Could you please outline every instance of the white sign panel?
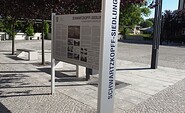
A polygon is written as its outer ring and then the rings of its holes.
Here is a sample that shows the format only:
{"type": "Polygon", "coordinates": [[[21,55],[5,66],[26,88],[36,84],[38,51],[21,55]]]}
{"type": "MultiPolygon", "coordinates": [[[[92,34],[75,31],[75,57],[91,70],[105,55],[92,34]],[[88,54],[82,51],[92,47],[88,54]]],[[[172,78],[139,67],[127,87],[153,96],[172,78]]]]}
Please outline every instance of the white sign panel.
{"type": "Polygon", "coordinates": [[[101,44],[100,51],[100,63],[99,74],[100,74],[99,78],[98,97],[98,113],[113,113],[114,98],[115,88],[115,83],[116,65],[116,61],[117,41],[118,32],[119,20],[119,10],[120,0],[102,0],[102,6],[101,31],[101,35],[100,37],[101,41],[100,46],[101,44]]]}
{"type": "Polygon", "coordinates": [[[55,19],[54,26],[54,58],[57,60],[66,62],[74,64],[83,66],[94,69],[98,69],[99,65],[99,59],[100,39],[100,28],[101,14],[99,13],[95,13],[91,14],[82,14],[62,15],[56,15],[54,21],[55,19]]]}

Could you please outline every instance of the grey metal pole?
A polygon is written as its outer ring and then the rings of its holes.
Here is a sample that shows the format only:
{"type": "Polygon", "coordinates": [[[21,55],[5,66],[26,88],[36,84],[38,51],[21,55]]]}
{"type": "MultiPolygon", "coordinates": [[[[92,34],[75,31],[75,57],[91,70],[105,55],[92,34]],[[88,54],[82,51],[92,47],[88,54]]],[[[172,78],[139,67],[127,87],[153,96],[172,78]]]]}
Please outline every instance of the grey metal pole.
{"type": "Polygon", "coordinates": [[[92,69],[90,68],[86,68],[86,80],[87,82],[90,78],[90,75],[92,75],[92,69]]]}
{"type": "Polygon", "coordinates": [[[155,11],[154,26],[154,34],[152,48],[152,53],[151,64],[151,68],[153,69],[157,69],[158,65],[159,48],[160,40],[161,29],[161,25],[162,9],[162,0],[156,0],[156,4],[159,4],[155,7],[155,11]]]}
{"type": "Polygon", "coordinates": [[[51,40],[51,45],[52,43],[51,48],[51,94],[53,95],[55,91],[55,63],[54,54],[53,56],[54,52],[54,46],[53,48],[54,44],[54,19],[55,13],[52,13],[52,27],[51,40]]]}

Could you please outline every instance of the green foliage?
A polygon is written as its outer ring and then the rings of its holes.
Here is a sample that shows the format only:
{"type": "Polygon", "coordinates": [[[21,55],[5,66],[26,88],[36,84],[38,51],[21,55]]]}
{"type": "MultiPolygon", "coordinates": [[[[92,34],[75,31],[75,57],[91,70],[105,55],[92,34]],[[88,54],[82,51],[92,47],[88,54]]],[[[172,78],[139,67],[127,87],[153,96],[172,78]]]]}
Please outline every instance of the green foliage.
{"type": "Polygon", "coordinates": [[[7,18],[5,19],[0,20],[0,31],[5,32],[11,36],[11,37],[16,34],[16,32],[22,31],[24,29],[24,25],[22,24],[23,23],[18,20],[16,22],[12,21],[12,18],[7,18]],[[15,26],[14,27],[16,28],[13,28],[13,26],[14,24],[15,26]],[[15,32],[12,31],[13,29],[14,31],[15,32]]]}
{"type": "Polygon", "coordinates": [[[120,29],[121,33],[123,36],[123,38],[126,38],[126,34],[127,36],[129,34],[131,29],[128,27],[123,27],[125,28],[121,27],[120,29]]]}
{"type": "Polygon", "coordinates": [[[141,22],[140,26],[144,27],[142,28],[152,27],[153,26],[153,22],[147,19],[148,20],[146,20],[142,22],[141,22]]]}
{"type": "Polygon", "coordinates": [[[47,23],[45,20],[44,25],[44,30],[45,38],[48,39],[49,27],[48,21],[47,23]]]}
{"type": "Polygon", "coordinates": [[[152,34],[139,34],[133,35],[135,34],[130,34],[125,36],[132,36],[143,37],[144,40],[152,40],[153,38],[152,39],[152,34]]]}
{"type": "Polygon", "coordinates": [[[31,23],[29,23],[27,27],[25,32],[26,32],[28,36],[33,36],[34,35],[34,31],[33,24],[31,23]]]}
{"type": "Polygon", "coordinates": [[[151,34],[138,34],[134,35],[132,34],[127,35],[130,36],[143,36],[141,37],[151,38],[151,34]]]}
{"type": "Polygon", "coordinates": [[[19,32],[20,30],[22,32],[23,31],[25,26],[24,26],[23,22],[22,22],[18,20],[17,19],[15,26],[15,30],[19,32]]]}
{"type": "Polygon", "coordinates": [[[154,23],[154,18],[150,18],[146,20],[153,22],[151,23],[154,23]]]}
{"type": "Polygon", "coordinates": [[[183,33],[182,35],[183,30],[185,27],[185,9],[181,10],[176,10],[172,12],[173,11],[167,10],[163,13],[162,24],[162,30],[161,28],[162,32],[161,32],[162,34],[161,35],[163,40],[179,41],[185,40],[185,37],[184,39],[180,37],[182,36],[184,37],[183,33]]]}
{"type": "Polygon", "coordinates": [[[140,35],[146,38],[151,38],[151,34],[142,34],[140,35]]]}
{"type": "Polygon", "coordinates": [[[146,15],[146,16],[150,14],[150,10],[146,7],[143,7],[139,5],[135,4],[129,4],[129,6],[128,4],[124,10],[121,10],[120,15],[120,25],[123,26],[130,26],[132,28],[136,26],[134,25],[137,25],[141,22],[143,18],[142,19],[142,15],[146,15]]]}
{"type": "MultiPolygon", "coordinates": [[[[125,33],[126,33],[124,29],[133,29],[136,25],[140,25],[138,24],[143,20],[142,16],[145,15],[143,16],[148,16],[150,13],[149,7],[148,9],[146,6],[142,6],[139,4],[127,4],[129,5],[125,6],[125,8],[120,10],[120,27],[122,27],[123,33],[125,33]]],[[[122,34],[124,35],[126,34],[124,34],[122,34]]]]}
{"type": "Polygon", "coordinates": [[[12,32],[13,22],[12,23],[12,18],[8,17],[7,18],[2,20],[3,26],[3,32],[5,32],[10,35],[11,38],[12,36],[16,34],[12,32]]]}
{"type": "Polygon", "coordinates": [[[4,31],[4,24],[2,20],[0,20],[0,31],[4,31]]]}

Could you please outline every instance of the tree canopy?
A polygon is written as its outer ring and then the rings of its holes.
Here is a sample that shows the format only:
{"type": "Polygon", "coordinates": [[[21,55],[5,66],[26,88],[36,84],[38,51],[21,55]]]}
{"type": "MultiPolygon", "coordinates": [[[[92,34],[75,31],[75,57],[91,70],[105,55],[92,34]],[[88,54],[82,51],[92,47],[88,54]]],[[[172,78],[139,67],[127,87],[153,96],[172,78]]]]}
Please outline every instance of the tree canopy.
{"type": "MultiPolygon", "coordinates": [[[[79,3],[79,0],[0,0],[0,15],[3,17],[11,16],[11,17],[16,19],[19,18],[43,18],[50,17],[51,11],[64,14],[82,13],[89,12],[100,12],[101,10],[101,0],[81,0],[79,3]]],[[[121,7],[123,10],[126,6],[127,5],[131,3],[141,3],[145,1],[146,0],[121,0],[121,7]]]]}
{"type": "Polygon", "coordinates": [[[168,39],[180,36],[182,35],[182,31],[185,27],[185,10],[176,10],[172,12],[172,11],[167,10],[167,11],[164,12],[162,22],[162,34],[163,38],[168,38],[168,39]]]}
{"type": "Polygon", "coordinates": [[[128,33],[129,30],[134,28],[135,26],[141,24],[139,23],[143,21],[143,16],[148,16],[150,13],[150,11],[148,7],[144,4],[127,4],[124,9],[121,9],[120,14],[120,29],[122,33],[123,35],[124,33],[124,35],[128,33]]]}
{"type": "MultiPolygon", "coordinates": [[[[15,28],[15,24],[18,19],[42,19],[43,27],[44,25],[43,19],[50,19],[51,17],[51,12],[54,12],[60,14],[67,14],[84,13],[88,13],[101,12],[101,0],[57,0],[0,0],[0,17],[6,19],[6,18],[10,18],[11,22],[12,40],[12,54],[14,54],[14,40],[15,28]]],[[[140,4],[146,0],[121,0],[121,9],[125,9],[127,5],[132,4],[140,4]]]]}
{"type": "Polygon", "coordinates": [[[147,19],[143,21],[140,23],[141,28],[142,27],[143,28],[152,27],[153,25],[154,24],[152,19],[147,19]]]}

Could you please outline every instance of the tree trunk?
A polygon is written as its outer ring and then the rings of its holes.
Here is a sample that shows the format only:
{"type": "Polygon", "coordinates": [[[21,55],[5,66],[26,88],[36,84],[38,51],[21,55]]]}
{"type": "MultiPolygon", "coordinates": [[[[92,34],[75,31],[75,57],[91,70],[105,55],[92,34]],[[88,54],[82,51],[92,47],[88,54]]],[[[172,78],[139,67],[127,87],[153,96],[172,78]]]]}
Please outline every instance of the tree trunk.
{"type": "Polygon", "coordinates": [[[127,28],[123,27],[123,39],[126,39],[126,36],[127,28]]]}
{"type": "Polygon", "coordinates": [[[12,34],[12,55],[16,54],[15,53],[15,22],[13,21],[11,26],[12,34]]]}
{"type": "Polygon", "coordinates": [[[44,50],[44,19],[42,19],[42,65],[45,65],[45,61],[44,50]]]}

